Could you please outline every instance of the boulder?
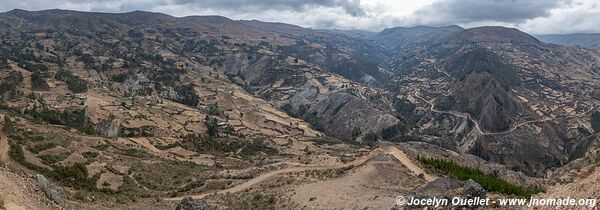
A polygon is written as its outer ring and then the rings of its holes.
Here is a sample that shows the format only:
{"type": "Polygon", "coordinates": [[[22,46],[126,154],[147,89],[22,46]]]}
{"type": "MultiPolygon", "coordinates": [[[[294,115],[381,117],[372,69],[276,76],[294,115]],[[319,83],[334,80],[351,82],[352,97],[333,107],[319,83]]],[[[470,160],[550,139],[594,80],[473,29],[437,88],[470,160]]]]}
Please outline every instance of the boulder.
{"type": "Polygon", "coordinates": [[[486,194],[487,194],[486,190],[478,183],[470,179],[466,182],[466,183],[463,189],[463,196],[471,198],[477,198],[475,197],[482,198],[486,198],[486,194]]]}
{"type": "Polygon", "coordinates": [[[190,197],[183,198],[176,208],[176,210],[212,210],[216,209],[216,208],[204,200],[197,200],[190,197]]]}
{"type": "Polygon", "coordinates": [[[64,198],[62,196],[59,191],[59,188],[48,181],[43,175],[37,173],[36,177],[37,183],[40,188],[50,200],[54,201],[57,205],[64,206],[65,202],[64,198]]]}
{"type": "Polygon", "coordinates": [[[101,135],[107,137],[117,137],[120,131],[121,125],[121,120],[118,119],[113,117],[110,117],[110,118],[102,120],[102,122],[98,125],[97,132],[101,135]]]}

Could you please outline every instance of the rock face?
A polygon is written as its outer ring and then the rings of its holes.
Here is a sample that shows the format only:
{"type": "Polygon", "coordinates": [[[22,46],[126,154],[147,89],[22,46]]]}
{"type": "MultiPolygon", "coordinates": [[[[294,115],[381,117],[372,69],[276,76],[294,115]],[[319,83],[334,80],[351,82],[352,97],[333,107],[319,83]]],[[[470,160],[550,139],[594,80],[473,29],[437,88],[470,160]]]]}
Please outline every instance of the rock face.
{"type": "Polygon", "coordinates": [[[55,186],[46,179],[43,175],[37,173],[36,178],[38,185],[48,198],[56,203],[62,207],[65,203],[64,199],[60,193],[57,187],[55,186]]]}
{"type": "Polygon", "coordinates": [[[121,120],[114,118],[112,119],[106,119],[101,122],[98,126],[97,131],[100,135],[108,137],[117,137],[119,134],[120,130],[121,120]]]}
{"type": "Polygon", "coordinates": [[[202,200],[196,200],[190,197],[186,197],[180,202],[176,208],[176,210],[212,210],[216,209],[215,207],[210,204],[206,201],[202,200]]]}
{"type": "Polygon", "coordinates": [[[487,191],[486,193],[486,191],[481,185],[474,181],[470,179],[466,183],[463,190],[463,196],[470,198],[486,198],[487,191]]]}

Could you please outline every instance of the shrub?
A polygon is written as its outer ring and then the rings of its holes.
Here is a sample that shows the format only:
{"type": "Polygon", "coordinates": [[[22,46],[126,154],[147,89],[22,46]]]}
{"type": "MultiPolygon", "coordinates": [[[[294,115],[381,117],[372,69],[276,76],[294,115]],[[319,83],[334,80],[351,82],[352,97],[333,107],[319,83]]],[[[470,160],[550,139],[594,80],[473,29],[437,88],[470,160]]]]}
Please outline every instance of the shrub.
{"type": "Polygon", "coordinates": [[[8,134],[13,133],[11,132],[15,131],[15,126],[13,121],[7,116],[5,116],[4,119],[3,131],[8,134]]]}
{"type": "Polygon", "coordinates": [[[600,111],[595,111],[591,116],[591,124],[594,131],[598,133],[599,131],[600,133],[600,111]]]}
{"type": "Polygon", "coordinates": [[[325,130],[325,126],[318,115],[317,116],[317,112],[311,112],[307,114],[305,114],[303,119],[310,124],[312,128],[319,131],[323,131],[325,130]]]}
{"type": "Polygon", "coordinates": [[[367,145],[372,146],[374,145],[378,138],[378,137],[375,133],[371,132],[367,133],[363,138],[363,143],[367,145]]]}
{"type": "Polygon", "coordinates": [[[214,103],[216,104],[209,104],[206,109],[207,114],[212,115],[218,115],[220,114],[220,110],[218,104],[214,103]]]}
{"type": "Polygon", "coordinates": [[[31,79],[32,87],[34,90],[48,90],[49,88],[48,84],[47,83],[41,74],[35,72],[31,75],[31,79]]]}
{"type": "Polygon", "coordinates": [[[56,147],[57,145],[56,143],[52,142],[43,142],[45,143],[41,143],[34,146],[29,149],[32,153],[37,154],[42,151],[52,148],[56,147]]]}
{"type": "Polygon", "coordinates": [[[53,179],[62,183],[65,185],[79,189],[96,190],[96,180],[93,178],[88,178],[88,173],[87,168],[82,164],[78,163],[71,166],[59,166],[55,167],[53,171],[48,175],[53,179]]]}
{"type": "Polygon", "coordinates": [[[205,119],[204,124],[206,125],[207,129],[207,131],[208,135],[213,136],[217,136],[218,134],[219,124],[217,119],[216,118],[212,118],[208,117],[210,118],[205,119]]]}
{"type": "Polygon", "coordinates": [[[96,131],[88,121],[85,115],[85,110],[83,109],[68,110],[62,111],[52,109],[48,109],[43,103],[41,107],[35,106],[28,110],[25,110],[25,114],[29,115],[33,118],[37,120],[52,124],[58,125],[62,125],[74,128],[79,130],[80,132],[91,135],[96,134],[96,131]]]}
{"type": "Polygon", "coordinates": [[[72,92],[77,93],[85,92],[88,89],[86,81],[73,74],[69,71],[65,70],[59,70],[55,75],[56,79],[67,83],[68,87],[72,92]]]}
{"type": "Polygon", "coordinates": [[[17,89],[16,87],[23,81],[23,76],[21,72],[11,71],[8,75],[8,76],[3,79],[0,83],[0,94],[3,94],[10,91],[14,93],[17,89]]]}

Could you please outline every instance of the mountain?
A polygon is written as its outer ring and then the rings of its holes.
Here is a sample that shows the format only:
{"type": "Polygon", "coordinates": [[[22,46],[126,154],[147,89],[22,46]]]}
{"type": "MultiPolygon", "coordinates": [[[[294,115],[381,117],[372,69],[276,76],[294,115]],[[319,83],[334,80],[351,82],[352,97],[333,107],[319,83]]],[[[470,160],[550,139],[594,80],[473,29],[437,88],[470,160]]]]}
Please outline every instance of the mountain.
{"type": "Polygon", "coordinates": [[[587,34],[583,33],[577,34],[557,34],[539,35],[535,36],[540,40],[549,43],[558,44],[562,45],[577,46],[595,49],[600,49],[600,34],[594,33],[587,34]]]}
{"type": "Polygon", "coordinates": [[[358,30],[348,30],[328,29],[321,29],[324,31],[335,34],[339,34],[355,38],[364,39],[368,39],[378,33],[377,32],[358,30]]]}
{"type": "MultiPolygon", "coordinates": [[[[396,98],[414,98],[416,91],[435,102],[436,109],[453,112],[454,117],[432,125],[453,131],[457,143],[453,147],[476,154],[485,159],[511,166],[515,169],[531,175],[541,176],[550,167],[558,167],[569,161],[568,157],[571,150],[568,145],[573,144],[574,139],[566,134],[573,131],[565,128],[573,128],[582,129],[588,126],[568,119],[572,117],[583,119],[588,118],[588,114],[595,106],[591,99],[599,77],[597,65],[600,57],[596,51],[579,48],[573,48],[544,43],[527,34],[514,29],[499,27],[482,27],[463,30],[440,39],[433,44],[411,54],[401,53],[389,60],[388,66],[400,74],[394,83],[402,83],[410,87],[402,87],[396,98]],[[538,139],[525,143],[513,130],[532,134],[527,139],[538,139]],[[475,129],[465,131],[465,126],[469,128],[471,123],[475,123],[475,129]],[[551,120],[561,116],[565,117],[560,120],[551,120]],[[549,147],[547,143],[531,143],[550,141],[549,147]],[[537,150],[534,154],[525,151],[537,150]]],[[[416,128],[425,126],[417,122],[416,128]]],[[[411,99],[420,103],[424,101],[411,99]]]]}
{"type": "Polygon", "coordinates": [[[425,26],[419,26],[407,28],[405,27],[399,27],[387,28],[380,32],[370,37],[374,41],[390,49],[395,49],[401,47],[403,48],[432,42],[436,40],[444,37],[453,33],[463,30],[461,27],[454,25],[450,26],[435,27],[425,26]]]}
{"type": "MultiPolygon", "coordinates": [[[[600,83],[600,53],[591,49],[545,43],[516,29],[500,27],[461,28],[457,26],[435,27],[391,28],[375,34],[358,31],[312,29],[284,23],[238,20],[217,16],[176,17],[152,12],[100,13],[59,10],[33,11],[13,10],[0,14],[0,67],[0,115],[3,128],[0,135],[0,186],[19,189],[13,194],[0,190],[0,197],[6,205],[38,209],[57,208],[88,209],[155,208],[166,209],[192,205],[234,209],[363,208],[391,209],[398,195],[458,196],[474,186],[473,179],[499,197],[529,196],[558,183],[569,182],[578,187],[577,177],[585,173],[593,174],[588,169],[597,165],[599,100],[597,96],[600,83]],[[457,177],[439,166],[449,166],[478,174],[474,176],[457,177]]],[[[560,189],[548,193],[561,193],[566,190],[560,189]]]]}

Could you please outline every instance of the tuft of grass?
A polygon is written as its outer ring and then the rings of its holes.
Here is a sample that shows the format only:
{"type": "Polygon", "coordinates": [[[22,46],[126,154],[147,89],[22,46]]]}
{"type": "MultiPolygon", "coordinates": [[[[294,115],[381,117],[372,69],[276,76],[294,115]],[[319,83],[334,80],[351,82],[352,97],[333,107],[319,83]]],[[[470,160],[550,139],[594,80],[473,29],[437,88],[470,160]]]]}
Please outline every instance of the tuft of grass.
{"type": "Polygon", "coordinates": [[[477,169],[459,165],[453,161],[449,160],[430,158],[418,157],[419,161],[424,164],[432,167],[454,178],[461,180],[466,180],[471,179],[477,182],[485,189],[490,192],[496,192],[509,195],[528,197],[538,193],[543,192],[543,190],[538,188],[528,188],[513,184],[494,176],[486,174],[477,169]]]}

